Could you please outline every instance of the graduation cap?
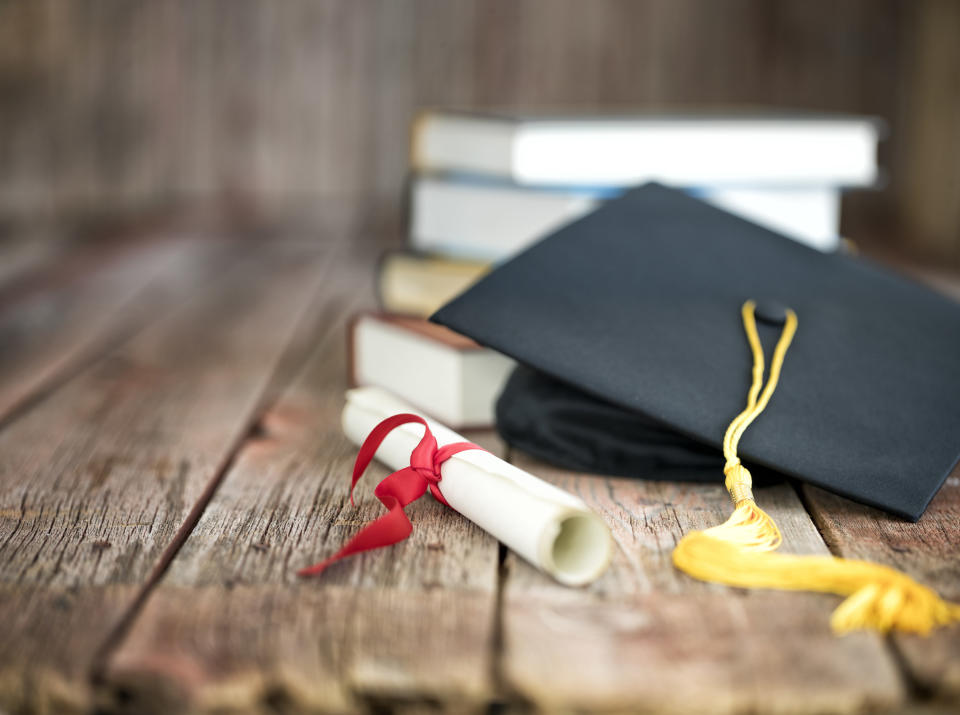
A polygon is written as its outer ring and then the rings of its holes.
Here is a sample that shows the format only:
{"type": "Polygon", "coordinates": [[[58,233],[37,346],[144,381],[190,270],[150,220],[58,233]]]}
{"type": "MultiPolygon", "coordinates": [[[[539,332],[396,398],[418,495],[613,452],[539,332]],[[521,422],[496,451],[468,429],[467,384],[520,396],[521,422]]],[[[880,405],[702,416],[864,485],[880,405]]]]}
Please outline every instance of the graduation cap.
{"type": "Polygon", "coordinates": [[[676,191],[648,183],[549,236],[495,270],[435,314],[432,319],[518,360],[524,367],[511,379],[498,408],[498,425],[508,441],[542,457],[584,470],[653,478],[704,479],[715,463],[714,479],[723,473],[737,509],[725,526],[686,536],[675,554],[675,564],[696,576],[737,584],[860,593],[860,606],[833,624],[840,630],[864,624],[882,628],[918,624],[916,631],[960,616],[960,608],[929,599],[924,589],[891,569],[829,557],[793,557],[770,553],[780,543],[775,524],[753,502],[746,464],[790,476],[916,521],[955,465],[960,449],[960,305],[858,257],[822,253],[676,191]],[[864,579],[884,593],[892,588],[904,603],[890,624],[892,597],[863,598],[864,579]]]}

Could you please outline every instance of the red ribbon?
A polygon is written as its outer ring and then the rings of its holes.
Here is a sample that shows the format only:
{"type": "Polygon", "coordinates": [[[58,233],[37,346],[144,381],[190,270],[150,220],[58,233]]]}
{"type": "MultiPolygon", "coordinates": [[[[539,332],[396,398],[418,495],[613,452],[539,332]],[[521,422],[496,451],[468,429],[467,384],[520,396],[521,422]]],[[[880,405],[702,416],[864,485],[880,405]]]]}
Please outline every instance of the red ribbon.
{"type": "Polygon", "coordinates": [[[374,490],[374,494],[389,511],[366,526],[335,554],[325,560],[296,572],[300,576],[318,575],[334,563],[353,554],[392,545],[406,539],[412,531],[412,526],[403,508],[424,495],[428,487],[435,498],[449,507],[438,487],[441,477],[440,467],[450,457],[462,451],[482,448],[470,442],[458,442],[439,447],[425,420],[415,414],[397,414],[382,421],[371,431],[361,446],[355,463],[350,492],[350,501],[353,506],[353,490],[382,442],[390,432],[402,425],[412,422],[422,424],[425,429],[424,436],[411,454],[410,465],[387,476],[374,490]]]}

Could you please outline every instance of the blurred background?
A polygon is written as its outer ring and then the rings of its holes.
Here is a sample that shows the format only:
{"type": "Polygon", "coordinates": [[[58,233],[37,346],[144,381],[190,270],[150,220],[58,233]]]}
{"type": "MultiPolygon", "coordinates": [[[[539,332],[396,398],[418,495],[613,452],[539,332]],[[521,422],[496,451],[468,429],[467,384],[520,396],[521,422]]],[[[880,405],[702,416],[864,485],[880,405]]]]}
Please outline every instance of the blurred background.
{"type": "Polygon", "coordinates": [[[3,235],[179,212],[206,211],[244,221],[325,221],[331,212],[347,214],[365,230],[401,232],[411,120],[422,107],[451,106],[469,109],[672,110],[775,108],[866,114],[883,118],[890,132],[878,151],[885,179],[878,191],[851,191],[844,196],[842,233],[858,242],[945,265],[960,264],[960,3],[950,0],[502,0],[143,0],[1,0],[0,5],[0,230],[3,235]]]}

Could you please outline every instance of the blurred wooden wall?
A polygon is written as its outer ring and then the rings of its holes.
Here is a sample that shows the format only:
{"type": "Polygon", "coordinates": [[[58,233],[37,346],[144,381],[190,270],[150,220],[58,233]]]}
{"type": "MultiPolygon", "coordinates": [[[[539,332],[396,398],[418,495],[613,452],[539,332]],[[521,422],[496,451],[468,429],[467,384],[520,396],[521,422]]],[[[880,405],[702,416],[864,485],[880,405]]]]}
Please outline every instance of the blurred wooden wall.
{"type": "Polygon", "coordinates": [[[406,170],[409,121],[418,108],[431,105],[582,109],[766,106],[875,114],[886,118],[892,132],[880,155],[890,181],[879,194],[851,196],[845,206],[845,231],[862,241],[885,233],[922,252],[960,261],[960,3],[949,0],[271,0],[0,0],[0,220],[12,221],[143,210],[195,201],[231,202],[276,212],[341,199],[371,209],[398,206],[406,170]]]}

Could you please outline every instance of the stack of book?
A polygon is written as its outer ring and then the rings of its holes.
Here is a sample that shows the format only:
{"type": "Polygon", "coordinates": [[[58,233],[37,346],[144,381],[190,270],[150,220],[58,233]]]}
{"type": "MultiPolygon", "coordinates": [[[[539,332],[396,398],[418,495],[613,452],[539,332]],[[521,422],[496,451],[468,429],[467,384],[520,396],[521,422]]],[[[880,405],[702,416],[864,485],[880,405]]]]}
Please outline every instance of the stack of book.
{"type": "MultiPolygon", "coordinates": [[[[767,115],[736,116],[668,115],[601,117],[509,117],[435,110],[419,116],[412,131],[409,249],[386,254],[378,267],[379,298],[384,312],[423,319],[482,276],[489,268],[635,185],[654,180],[679,189],[823,252],[839,248],[841,194],[844,189],[868,187],[878,183],[876,150],[883,126],[872,118],[841,116],[767,115]]],[[[510,368],[506,360],[477,359],[483,348],[446,337],[440,342],[457,357],[452,373],[457,396],[444,404],[422,398],[417,406],[457,426],[492,423],[494,400],[510,368]],[[466,394],[464,385],[484,386],[466,394]]],[[[409,345],[426,345],[438,336],[413,322],[382,318],[365,322],[367,332],[410,332],[409,345]]],[[[399,370],[379,370],[377,379],[363,378],[400,394],[408,383],[399,370]]]]}

